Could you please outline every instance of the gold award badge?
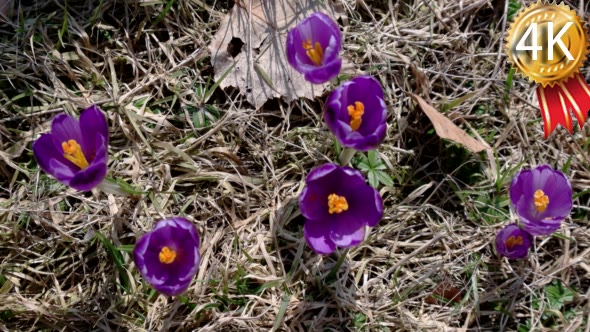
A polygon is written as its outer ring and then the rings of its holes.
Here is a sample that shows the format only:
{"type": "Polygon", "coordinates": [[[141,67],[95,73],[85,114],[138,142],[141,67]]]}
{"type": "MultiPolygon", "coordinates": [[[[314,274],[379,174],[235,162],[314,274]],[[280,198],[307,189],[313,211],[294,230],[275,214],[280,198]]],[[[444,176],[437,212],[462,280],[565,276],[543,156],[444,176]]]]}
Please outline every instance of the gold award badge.
{"type": "Polygon", "coordinates": [[[506,51],[509,61],[521,75],[539,84],[536,89],[544,125],[545,139],[560,124],[573,133],[573,127],[570,109],[575,113],[580,129],[585,124],[590,106],[590,89],[579,72],[588,53],[588,31],[578,15],[566,5],[538,1],[523,9],[516,15],[507,32],[506,43],[506,51]]]}

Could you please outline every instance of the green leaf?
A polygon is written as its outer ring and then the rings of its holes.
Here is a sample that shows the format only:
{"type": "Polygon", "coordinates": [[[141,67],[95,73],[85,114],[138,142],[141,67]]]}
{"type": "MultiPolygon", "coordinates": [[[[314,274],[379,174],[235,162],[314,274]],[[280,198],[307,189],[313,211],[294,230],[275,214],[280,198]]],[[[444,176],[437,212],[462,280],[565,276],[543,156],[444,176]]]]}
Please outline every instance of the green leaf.
{"type": "Polygon", "coordinates": [[[365,324],[366,320],[366,315],[362,313],[359,313],[354,316],[354,324],[357,330],[359,329],[365,324]]]}
{"type": "Polygon", "coordinates": [[[575,238],[571,238],[564,235],[560,233],[555,232],[551,234],[551,236],[556,238],[564,240],[568,240],[572,242],[576,242],[576,240],[575,238]]]}
{"type": "Polygon", "coordinates": [[[170,10],[175,1],[176,0],[172,0],[167,3],[163,10],[154,21],[151,26],[151,28],[152,28],[158,25],[159,23],[166,15],[170,10]]]}
{"type": "Polygon", "coordinates": [[[386,186],[392,187],[394,185],[393,180],[389,175],[381,171],[376,171],[373,173],[375,173],[377,177],[379,182],[380,182],[386,186]]]}
{"type": "Polygon", "coordinates": [[[147,97],[142,98],[138,99],[137,100],[133,102],[133,106],[137,108],[140,108],[144,106],[144,105],[147,101],[148,100],[147,97]]]}
{"type": "Polygon", "coordinates": [[[193,123],[196,128],[205,128],[210,126],[220,118],[220,112],[215,106],[211,105],[205,105],[202,107],[196,108],[196,109],[192,107],[188,107],[190,112],[192,109],[193,115],[193,123]]]}
{"type": "Polygon", "coordinates": [[[124,245],[116,247],[117,250],[121,252],[126,252],[130,253],[133,252],[134,248],[135,245],[124,245]]]}
{"type": "Polygon", "coordinates": [[[374,188],[378,188],[379,184],[381,183],[387,186],[394,186],[393,180],[390,175],[386,174],[387,167],[379,155],[375,150],[369,150],[366,154],[360,153],[358,158],[353,159],[353,165],[357,168],[366,173],[368,180],[369,184],[374,188]]]}
{"type": "Polygon", "coordinates": [[[190,302],[188,298],[184,296],[179,296],[179,300],[185,305],[189,307],[190,310],[192,310],[196,308],[196,304],[190,302]]]}
{"type": "Polygon", "coordinates": [[[224,74],[220,77],[218,81],[214,83],[211,87],[208,88],[204,98],[202,102],[205,103],[209,100],[217,88],[220,84],[227,76],[235,66],[236,64],[234,63],[228,68],[224,74]]]}
{"type": "Polygon", "coordinates": [[[474,91],[466,94],[463,96],[456,99],[452,101],[447,104],[443,104],[441,107],[441,113],[447,112],[449,110],[461,104],[476,94],[478,93],[474,91]]]}
{"type": "Polygon", "coordinates": [[[129,290],[129,282],[126,269],[125,268],[125,262],[123,257],[120,251],[103,235],[99,232],[95,232],[95,237],[99,239],[111,257],[119,273],[119,277],[121,281],[121,286],[124,291],[129,290]]]}
{"type": "Polygon", "coordinates": [[[518,327],[518,332],[530,332],[531,330],[531,319],[527,320],[526,324],[518,327]]]}
{"type": "Polygon", "coordinates": [[[376,151],[375,150],[371,150],[367,152],[368,162],[369,160],[369,165],[373,167],[374,166],[381,162],[381,161],[376,151]]]}
{"type": "Polygon", "coordinates": [[[521,6],[520,2],[517,0],[510,0],[508,6],[507,21],[512,21],[514,17],[518,12],[520,10],[521,6]]]}
{"type": "Polygon", "coordinates": [[[370,171],[368,174],[368,179],[369,183],[372,187],[377,188],[379,184],[379,180],[376,175],[375,172],[370,171]]]}
{"type": "Polygon", "coordinates": [[[568,159],[564,165],[561,170],[562,172],[567,174],[571,164],[573,157],[573,155],[571,155],[568,159]]]}
{"type": "MultiPolygon", "coordinates": [[[[339,156],[343,148],[339,142],[337,141],[339,140],[334,140],[334,145],[335,155],[338,156],[339,156]]],[[[354,157],[353,159],[353,164],[354,162],[354,157]]]]}
{"type": "Polygon", "coordinates": [[[58,30],[58,34],[59,46],[56,48],[60,48],[64,46],[63,37],[67,32],[68,30],[68,15],[67,8],[68,10],[67,2],[66,0],[64,7],[64,19],[62,23],[62,26],[60,30],[58,30]]]}
{"type": "MultiPolygon", "coordinates": [[[[368,160],[366,155],[363,153],[358,152],[355,155],[352,159],[351,161],[353,165],[353,166],[357,167],[362,164],[369,169],[371,168],[368,160]]],[[[338,155],[341,153],[337,153],[338,155]]]]}
{"type": "Polygon", "coordinates": [[[574,200],[578,198],[588,194],[590,193],[590,189],[585,189],[587,190],[584,190],[573,195],[573,198],[574,200]]]}
{"type": "Polygon", "coordinates": [[[137,189],[123,180],[117,179],[117,183],[123,191],[133,195],[141,195],[147,192],[144,191],[141,191],[137,189]]]}
{"type": "Polygon", "coordinates": [[[140,196],[148,192],[141,191],[135,188],[123,180],[119,179],[113,179],[107,177],[103,182],[100,187],[101,190],[110,193],[115,193],[121,195],[128,194],[132,196],[140,196]]]}
{"type": "Polygon", "coordinates": [[[361,170],[367,173],[370,172],[371,168],[368,164],[364,162],[361,162],[356,165],[360,170],[361,170]]]}
{"type": "Polygon", "coordinates": [[[573,301],[574,297],[574,293],[567,287],[565,287],[562,283],[558,281],[554,281],[553,285],[549,285],[545,287],[545,292],[551,309],[560,310],[565,303],[573,301]]]}
{"type": "Polygon", "coordinates": [[[277,88],[275,88],[271,78],[270,77],[257,63],[254,63],[254,69],[260,76],[263,80],[270,88],[276,92],[281,93],[275,89],[277,88]]]}
{"type": "Polygon", "coordinates": [[[373,169],[376,170],[386,170],[387,168],[387,167],[382,161],[378,161],[380,162],[376,165],[374,165],[373,169]]]}
{"type": "Polygon", "coordinates": [[[271,331],[272,332],[274,332],[278,330],[283,322],[285,314],[288,308],[288,306],[290,302],[290,297],[291,295],[288,291],[283,297],[275,322],[271,331]]]}

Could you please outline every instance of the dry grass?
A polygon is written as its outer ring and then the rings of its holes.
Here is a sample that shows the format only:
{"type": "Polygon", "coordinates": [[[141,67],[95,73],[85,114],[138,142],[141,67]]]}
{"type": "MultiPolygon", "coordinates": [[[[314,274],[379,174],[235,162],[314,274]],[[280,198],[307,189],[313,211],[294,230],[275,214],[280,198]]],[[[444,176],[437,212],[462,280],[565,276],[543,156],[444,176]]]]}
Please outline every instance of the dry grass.
{"type": "Polygon", "coordinates": [[[18,15],[0,24],[0,221],[0,330],[9,331],[515,331],[528,324],[530,331],[590,331],[588,213],[590,173],[588,127],[571,135],[561,128],[545,141],[532,85],[518,76],[507,94],[507,66],[502,46],[509,3],[483,0],[449,1],[344,0],[344,54],[359,72],[371,73],[382,82],[390,112],[388,138],[379,150],[395,186],[380,188],[386,208],[385,216],[362,245],[349,251],[335,278],[326,278],[342,252],[324,258],[313,253],[302,238],[303,221],[296,204],[306,173],[315,165],[337,159],[334,141],[321,120],[322,98],[285,103],[274,100],[255,112],[236,91],[216,90],[206,102],[202,92],[213,84],[207,45],[232,1],[178,0],[166,11],[166,3],[107,0],[69,3],[15,0],[18,15]],[[64,187],[37,169],[29,144],[41,133],[47,131],[52,116],[63,111],[74,115],[93,102],[108,113],[111,134],[109,175],[146,192],[137,198],[95,192],[80,193],[64,187]],[[495,258],[492,243],[496,230],[512,219],[507,203],[507,184],[518,167],[543,163],[566,168],[577,194],[574,212],[555,237],[536,239],[534,251],[526,261],[512,262],[495,258]],[[173,215],[187,215],[202,233],[202,265],[185,298],[170,299],[156,294],[141,279],[128,252],[137,237],[150,229],[156,220],[173,215]],[[406,92],[420,94],[469,132],[475,131],[494,148],[494,156],[474,155],[436,136],[429,121],[414,104],[406,92]],[[460,303],[426,300],[441,281],[460,290],[460,303]],[[547,287],[558,281],[574,294],[559,308],[552,308],[547,287]],[[193,121],[194,114],[211,116],[210,126],[200,126],[193,121]]]}

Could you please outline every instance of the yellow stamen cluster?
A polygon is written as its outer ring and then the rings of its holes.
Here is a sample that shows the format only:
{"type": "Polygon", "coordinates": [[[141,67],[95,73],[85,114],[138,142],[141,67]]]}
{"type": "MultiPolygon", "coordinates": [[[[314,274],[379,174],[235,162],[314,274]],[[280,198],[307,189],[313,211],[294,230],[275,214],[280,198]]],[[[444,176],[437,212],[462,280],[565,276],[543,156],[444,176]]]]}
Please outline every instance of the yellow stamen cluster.
{"type": "Polygon", "coordinates": [[[314,64],[318,65],[318,66],[322,64],[323,56],[323,50],[319,42],[314,42],[316,43],[312,46],[311,39],[307,39],[309,40],[304,41],[302,45],[305,50],[307,55],[311,60],[314,64]]]}
{"type": "Polygon", "coordinates": [[[510,236],[506,241],[506,246],[508,249],[512,249],[514,246],[523,244],[523,240],[522,236],[510,236]]]}
{"type": "Polygon", "coordinates": [[[346,198],[343,196],[339,196],[335,194],[330,194],[328,197],[328,201],[329,213],[331,214],[336,213],[340,213],[344,211],[348,210],[349,207],[346,198]]]}
{"type": "Polygon", "coordinates": [[[81,169],[88,168],[89,164],[85,157],[83,153],[80,145],[73,139],[71,139],[66,142],[62,142],[62,148],[64,152],[64,157],[73,163],[81,169]]]}
{"type": "Polygon", "coordinates": [[[538,212],[544,212],[546,209],[549,203],[549,198],[543,191],[539,189],[534,194],[534,203],[535,207],[538,212]]]}
{"type": "Polygon", "coordinates": [[[358,130],[362,123],[362,116],[364,113],[364,105],[361,101],[356,101],[354,105],[349,105],[347,109],[348,109],[348,113],[351,118],[350,123],[351,129],[354,131],[358,130]]]}
{"type": "Polygon", "coordinates": [[[159,261],[162,263],[166,264],[170,264],[174,262],[176,258],[177,254],[176,251],[173,250],[166,246],[164,246],[161,250],[159,254],[159,261]]]}

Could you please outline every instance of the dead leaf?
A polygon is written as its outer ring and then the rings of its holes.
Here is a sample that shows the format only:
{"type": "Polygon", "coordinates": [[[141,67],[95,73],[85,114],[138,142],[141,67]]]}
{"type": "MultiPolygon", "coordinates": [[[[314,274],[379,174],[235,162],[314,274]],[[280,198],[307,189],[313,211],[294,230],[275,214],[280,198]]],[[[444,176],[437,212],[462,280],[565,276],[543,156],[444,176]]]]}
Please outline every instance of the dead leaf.
{"type": "Polygon", "coordinates": [[[469,150],[475,153],[491,148],[485,143],[477,140],[470,136],[446,117],[440,113],[433,107],[427,103],[424,99],[417,95],[410,93],[409,95],[417,102],[433,124],[435,130],[439,137],[453,141],[462,145],[469,150]]]}
{"type": "Polygon", "coordinates": [[[408,61],[412,74],[415,78],[416,82],[416,90],[413,91],[418,91],[426,94],[431,91],[431,85],[430,80],[423,71],[423,70],[419,68],[414,64],[408,61]]]}
{"type": "Polygon", "coordinates": [[[460,303],[462,299],[462,296],[459,290],[453,286],[449,280],[444,280],[440,282],[434,290],[432,294],[425,299],[425,302],[429,304],[435,304],[437,299],[437,298],[444,301],[449,302],[460,303]]]}
{"type": "Polygon", "coordinates": [[[288,102],[302,97],[311,99],[323,93],[328,84],[314,85],[304,80],[303,75],[294,70],[287,61],[285,52],[287,32],[313,12],[323,12],[336,20],[338,16],[330,1],[308,0],[235,0],[235,4],[222,21],[218,30],[209,46],[212,63],[215,69],[215,81],[222,80],[219,86],[223,89],[230,86],[239,88],[240,92],[245,95],[249,103],[258,109],[269,99],[282,97],[288,102]]]}

